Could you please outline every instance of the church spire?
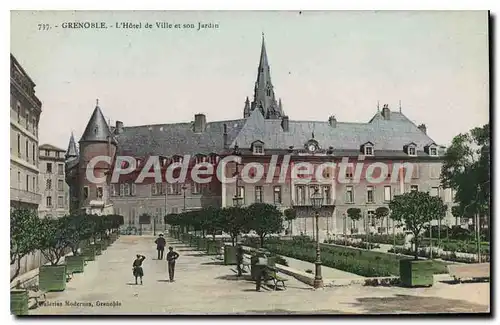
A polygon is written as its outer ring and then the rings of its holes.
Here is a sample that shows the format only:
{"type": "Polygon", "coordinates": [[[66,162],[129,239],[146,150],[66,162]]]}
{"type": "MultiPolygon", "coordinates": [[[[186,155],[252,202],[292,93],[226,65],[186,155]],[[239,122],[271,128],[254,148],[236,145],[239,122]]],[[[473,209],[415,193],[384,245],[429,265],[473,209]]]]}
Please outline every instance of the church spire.
{"type": "Polygon", "coordinates": [[[68,148],[66,154],[66,159],[76,157],[78,157],[78,153],[74,137],[73,133],[72,131],[71,136],[69,142],[68,148]]]}
{"type": "Polygon", "coordinates": [[[116,145],[116,141],[111,132],[103,114],[99,106],[98,100],[96,100],[96,106],[92,115],[87,125],[80,141],[81,142],[108,142],[109,140],[116,145]]]}
{"type": "Polygon", "coordinates": [[[264,117],[267,119],[277,119],[281,118],[282,113],[281,113],[275,97],[274,88],[271,81],[270,70],[265,43],[264,33],[262,36],[262,40],[260,57],[257,78],[254,90],[254,99],[251,105],[251,110],[259,109],[264,117]]]}
{"type": "Polygon", "coordinates": [[[250,102],[248,96],[247,96],[245,101],[244,112],[244,118],[245,118],[249,117],[251,113],[250,106],[250,102]]]}

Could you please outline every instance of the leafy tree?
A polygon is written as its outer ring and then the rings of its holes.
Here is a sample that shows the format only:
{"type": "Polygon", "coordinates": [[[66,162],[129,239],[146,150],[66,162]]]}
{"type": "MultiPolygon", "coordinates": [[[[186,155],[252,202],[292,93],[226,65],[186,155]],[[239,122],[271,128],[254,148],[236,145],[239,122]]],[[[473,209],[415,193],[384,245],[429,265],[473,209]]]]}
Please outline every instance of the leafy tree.
{"type": "Polygon", "coordinates": [[[223,224],[224,220],[222,219],[223,215],[221,210],[220,208],[208,207],[203,210],[204,220],[204,226],[208,234],[212,234],[214,241],[217,232],[222,231],[223,227],[223,224]]]}
{"type": "Polygon", "coordinates": [[[295,209],[291,208],[284,210],[284,212],[285,220],[289,222],[290,223],[290,227],[292,230],[292,223],[297,217],[297,212],[295,209]]]}
{"type": "Polygon", "coordinates": [[[452,141],[451,145],[447,150],[443,158],[443,163],[441,173],[441,182],[443,187],[455,190],[455,203],[459,204],[454,213],[456,217],[460,216],[472,218],[477,214],[489,217],[490,213],[491,185],[490,181],[491,177],[490,170],[490,131],[489,124],[472,129],[469,133],[457,135],[452,141]]]}
{"type": "Polygon", "coordinates": [[[91,236],[92,226],[88,217],[82,213],[78,215],[70,215],[62,217],[61,221],[64,227],[66,228],[68,237],[67,238],[68,244],[72,251],[74,256],[78,256],[78,251],[81,241],[90,237],[91,236]]]}
{"type": "Polygon", "coordinates": [[[263,247],[264,243],[264,239],[266,235],[274,233],[280,233],[283,229],[283,222],[282,213],[274,205],[263,203],[254,203],[247,208],[248,222],[249,229],[253,230],[259,235],[260,241],[260,246],[263,247]]]}
{"type": "MultiPolygon", "coordinates": [[[[378,207],[375,211],[375,218],[380,221],[387,217],[388,217],[390,210],[386,207],[378,207]]],[[[388,233],[389,225],[389,218],[387,218],[387,225],[386,229],[388,233]]]]}
{"type": "Polygon", "coordinates": [[[405,229],[412,232],[415,245],[415,259],[418,259],[418,240],[421,232],[425,225],[433,220],[441,220],[445,215],[448,207],[443,202],[441,198],[436,196],[431,196],[428,192],[411,191],[411,192],[396,196],[394,198],[389,204],[392,220],[401,221],[405,224],[405,229]]]}
{"type": "Polygon", "coordinates": [[[353,221],[357,221],[360,220],[361,216],[361,209],[357,208],[348,208],[346,212],[348,217],[353,221]]]}
{"type": "Polygon", "coordinates": [[[233,247],[235,245],[235,241],[238,235],[248,232],[249,228],[248,220],[248,216],[246,208],[240,207],[226,207],[221,210],[223,223],[223,231],[227,233],[231,236],[232,243],[233,247]]]}
{"type": "Polygon", "coordinates": [[[67,220],[64,218],[46,218],[40,220],[39,228],[37,232],[39,248],[44,256],[50,261],[51,265],[57,265],[60,260],[64,255],[66,250],[70,244],[69,237],[70,239],[70,231],[67,227],[67,220]]]}
{"type": "Polygon", "coordinates": [[[35,210],[25,209],[11,209],[10,220],[10,265],[16,264],[16,268],[10,279],[12,282],[19,274],[21,266],[21,259],[28,254],[32,252],[37,248],[38,230],[38,226],[40,221],[35,210]]]}

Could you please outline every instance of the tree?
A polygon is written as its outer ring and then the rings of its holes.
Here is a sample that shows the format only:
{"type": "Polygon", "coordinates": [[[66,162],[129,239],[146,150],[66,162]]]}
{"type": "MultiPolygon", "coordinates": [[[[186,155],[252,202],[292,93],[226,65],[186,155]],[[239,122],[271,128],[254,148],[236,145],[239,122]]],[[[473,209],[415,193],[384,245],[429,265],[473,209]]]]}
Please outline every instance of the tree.
{"type": "Polygon", "coordinates": [[[142,225],[145,224],[150,224],[151,222],[151,216],[149,214],[145,213],[144,213],[139,216],[140,232],[141,236],[142,234],[142,225]]]}
{"type": "Polygon", "coordinates": [[[263,247],[264,243],[264,238],[269,234],[276,233],[280,233],[283,229],[283,222],[282,213],[274,205],[263,203],[254,203],[247,208],[248,223],[249,229],[254,230],[258,235],[260,239],[260,246],[263,247]]]}
{"type": "Polygon", "coordinates": [[[51,265],[57,265],[62,257],[64,256],[66,248],[70,245],[69,236],[70,238],[70,231],[67,227],[67,221],[63,218],[46,218],[41,220],[37,231],[38,241],[38,247],[46,258],[50,261],[51,265]]]}
{"type": "Polygon", "coordinates": [[[61,221],[66,229],[68,235],[67,240],[70,247],[73,253],[73,256],[77,256],[79,247],[82,240],[90,238],[92,229],[92,226],[89,219],[86,215],[82,214],[77,215],[70,215],[62,217],[61,221]]]}
{"type": "Polygon", "coordinates": [[[34,251],[37,247],[38,229],[39,219],[36,210],[24,209],[11,209],[10,220],[10,265],[16,264],[15,270],[10,279],[12,282],[19,274],[21,266],[21,259],[28,254],[34,251]]]}
{"type": "Polygon", "coordinates": [[[297,212],[295,209],[291,208],[284,210],[284,212],[285,220],[289,222],[290,226],[290,231],[293,227],[292,226],[293,219],[294,221],[297,217],[297,212]]]}
{"type": "Polygon", "coordinates": [[[223,231],[227,233],[231,236],[232,243],[233,247],[235,245],[235,241],[238,235],[248,232],[249,228],[248,221],[248,217],[246,208],[240,207],[226,207],[221,210],[223,223],[223,231]]]}
{"type": "Polygon", "coordinates": [[[415,246],[415,259],[418,259],[418,238],[424,226],[433,220],[441,220],[445,215],[448,207],[443,202],[441,198],[436,196],[431,196],[428,192],[411,191],[411,192],[395,196],[393,200],[388,204],[391,211],[392,220],[401,221],[405,224],[405,229],[413,233],[415,246]]]}
{"type": "Polygon", "coordinates": [[[221,209],[217,208],[210,207],[203,209],[204,222],[204,226],[207,232],[207,234],[212,234],[214,241],[217,232],[222,231],[223,227],[223,224],[224,220],[222,219],[223,215],[221,209]]]}
{"type": "Polygon", "coordinates": [[[441,183],[443,187],[455,190],[455,195],[454,202],[458,204],[454,215],[472,218],[477,214],[482,217],[490,215],[491,184],[490,163],[490,131],[489,124],[472,129],[469,133],[457,135],[452,141],[451,146],[447,149],[443,159],[443,163],[441,173],[441,183]]]}
{"type": "MultiPolygon", "coordinates": [[[[388,216],[390,211],[389,210],[387,207],[378,207],[375,211],[375,216],[378,221],[382,220],[388,216]]],[[[386,228],[388,234],[389,224],[389,218],[387,218],[387,226],[386,228]]]]}
{"type": "MultiPolygon", "coordinates": [[[[353,221],[358,221],[361,217],[361,209],[357,208],[348,208],[346,212],[349,218],[353,221]]],[[[351,232],[352,234],[352,229],[351,232]]]]}

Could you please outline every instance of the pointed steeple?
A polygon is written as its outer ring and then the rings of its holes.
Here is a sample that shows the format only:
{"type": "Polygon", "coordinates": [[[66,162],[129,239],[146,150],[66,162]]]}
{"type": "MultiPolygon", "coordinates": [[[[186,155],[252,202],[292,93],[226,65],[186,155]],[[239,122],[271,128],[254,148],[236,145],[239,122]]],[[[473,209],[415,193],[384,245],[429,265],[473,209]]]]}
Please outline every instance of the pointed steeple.
{"type": "Polygon", "coordinates": [[[248,118],[246,117],[250,116],[251,111],[250,108],[250,102],[248,96],[247,96],[245,101],[244,112],[244,118],[248,118]]]}
{"type": "Polygon", "coordinates": [[[278,107],[280,111],[280,112],[282,115],[283,116],[285,115],[283,110],[282,101],[280,97],[279,99],[278,107]]]}
{"type": "Polygon", "coordinates": [[[271,81],[270,70],[267,54],[265,43],[264,34],[262,36],[262,42],[257,78],[254,90],[254,99],[251,105],[251,110],[259,109],[264,117],[267,119],[277,119],[281,118],[282,114],[279,109],[276,100],[273,86],[271,81]]]}
{"type": "Polygon", "coordinates": [[[73,132],[72,131],[71,136],[69,142],[68,148],[66,154],[66,159],[72,158],[74,157],[78,157],[78,152],[75,141],[73,132]]]}
{"type": "Polygon", "coordinates": [[[81,139],[80,138],[80,142],[106,142],[110,139],[113,144],[117,143],[111,132],[103,114],[98,104],[98,100],[96,100],[96,106],[92,115],[86,127],[81,139]]]}

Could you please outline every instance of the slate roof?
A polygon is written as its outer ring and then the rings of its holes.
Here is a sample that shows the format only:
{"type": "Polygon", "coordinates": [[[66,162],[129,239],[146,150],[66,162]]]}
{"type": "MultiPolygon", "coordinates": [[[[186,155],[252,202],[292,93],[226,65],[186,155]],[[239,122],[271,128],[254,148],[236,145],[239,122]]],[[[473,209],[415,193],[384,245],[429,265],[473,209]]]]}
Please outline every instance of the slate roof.
{"type": "Polygon", "coordinates": [[[65,150],[50,144],[43,144],[39,146],[39,150],[51,150],[61,152],[65,152],[65,150]]]}
{"type": "Polygon", "coordinates": [[[118,143],[118,148],[117,153],[120,155],[131,155],[139,157],[143,157],[151,155],[159,155],[168,156],[189,154],[192,155],[199,153],[200,154],[221,153],[224,149],[224,124],[227,124],[227,140],[228,144],[232,143],[245,122],[244,119],[235,120],[207,122],[205,131],[201,133],[195,133],[193,130],[193,123],[159,124],[155,125],[135,126],[130,127],[124,126],[123,131],[116,136],[118,143]]]}
{"type": "Polygon", "coordinates": [[[249,148],[254,141],[259,140],[264,142],[264,149],[284,149],[293,146],[297,148],[304,148],[305,144],[314,137],[319,144],[320,148],[327,149],[331,146],[336,150],[358,150],[363,143],[370,142],[374,144],[374,151],[403,151],[403,147],[413,141],[417,146],[417,151],[423,151],[425,146],[434,141],[422,131],[402,113],[396,112],[391,112],[389,121],[378,118],[379,112],[367,123],[355,123],[337,122],[335,127],[330,126],[329,121],[289,121],[289,132],[283,132],[280,120],[267,120],[257,111],[253,111],[247,122],[231,145],[232,147],[237,142],[241,148],[249,148]]]}
{"type": "Polygon", "coordinates": [[[116,140],[111,132],[108,124],[105,119],[103,114],[99,106],[97,105],[87,125],[80,141],[81,142],[108,142],[108,139],[111,138],[111,142],[116,144],[116,140]]]}

